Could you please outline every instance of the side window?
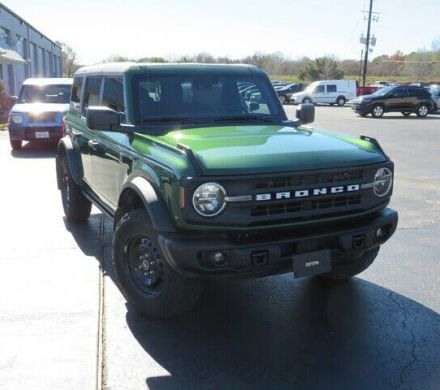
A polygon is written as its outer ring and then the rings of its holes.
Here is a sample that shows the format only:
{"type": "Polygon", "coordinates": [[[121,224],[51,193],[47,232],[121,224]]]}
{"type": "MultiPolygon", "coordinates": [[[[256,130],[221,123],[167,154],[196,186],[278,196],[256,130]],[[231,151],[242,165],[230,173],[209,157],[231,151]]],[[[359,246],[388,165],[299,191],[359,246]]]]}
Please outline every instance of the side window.
{"type": "Polygon", "coordinates": [[[336,92],[337,92],[337,86],[335,85],[327,85],[327,93],[336,92]]]}
{"type": "Polygon", "coordinates": [[[123,78],[104,78],[104,85],[102,101],[101,105],[106,106],[116,111],[121,112],[125,111],[124,103],[123,84],[123,78]]]}
{"type": "Polygon", "coordinates": [[[80,108],[80,104],[83,86],[83,78],[81,77],[75,77],[73,83],[71,93],[71,108],[77,110],[81,109],[80,108]]]}
{"type": "Polygon", "coordinates": [[[319,85],[315,88],[314,93],[324,93],[325,91],[325,86],[323,85],[319,85]]]}
{"type": "Polygon", "coordinates": [[[96,106],[100,104],[100,93],[101,87],[102,77],[88,77],[86,80],[86,84],[85,91],[83,109],[83,114],[85,114],[87,106],[96,106]]]}
{"type": "Polygon", "coordinates": [[[396,88],[390,92],[390,97],[401,97],[405,96],[405,92],[404,88],[399,87],[397,88],[396,88]]]}

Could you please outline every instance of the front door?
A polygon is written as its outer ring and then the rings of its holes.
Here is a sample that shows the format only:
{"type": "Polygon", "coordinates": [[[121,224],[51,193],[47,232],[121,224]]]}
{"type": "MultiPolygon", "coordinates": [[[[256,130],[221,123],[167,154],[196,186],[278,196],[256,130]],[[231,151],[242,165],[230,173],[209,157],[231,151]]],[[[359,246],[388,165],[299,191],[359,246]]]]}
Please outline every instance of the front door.
{"type": "Polygon", "coordinates": [[[320,85],[316,86],[312,94],[312,99],[314,103],[326,103],[326,96],[325,85],[320,85]]]}

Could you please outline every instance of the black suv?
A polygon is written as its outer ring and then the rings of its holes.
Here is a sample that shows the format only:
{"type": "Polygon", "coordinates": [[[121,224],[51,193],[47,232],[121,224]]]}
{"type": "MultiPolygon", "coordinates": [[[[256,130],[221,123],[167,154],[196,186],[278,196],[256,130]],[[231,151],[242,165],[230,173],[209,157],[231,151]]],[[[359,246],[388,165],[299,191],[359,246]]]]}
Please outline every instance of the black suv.
{"type": "Polygon", "coordinates": [[[401,112],[404,116],[408,116],[415,112],[420,117],[425,117],[430,113],[437,111],[438,108],[429,91],[422,87],[408,86],[389,86],[380,89],[371,95],[364,95],[353,100],[352,107],[355,112],[362,116],[366,116],[371,113],[372,117],[378,118],[383,116],[384,112],[401,112]]]}

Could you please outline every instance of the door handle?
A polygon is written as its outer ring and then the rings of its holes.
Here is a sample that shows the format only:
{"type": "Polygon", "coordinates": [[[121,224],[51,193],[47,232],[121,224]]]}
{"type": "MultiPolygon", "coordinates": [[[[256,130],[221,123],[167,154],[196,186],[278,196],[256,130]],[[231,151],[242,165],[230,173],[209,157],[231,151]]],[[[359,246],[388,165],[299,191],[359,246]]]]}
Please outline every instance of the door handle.
{"type": "Polygon", "coordinates": [[[93,139],[88,141],[88,146],[94,150],[98,150],[97,149],[99,145],[99,142],[93,139]]]}

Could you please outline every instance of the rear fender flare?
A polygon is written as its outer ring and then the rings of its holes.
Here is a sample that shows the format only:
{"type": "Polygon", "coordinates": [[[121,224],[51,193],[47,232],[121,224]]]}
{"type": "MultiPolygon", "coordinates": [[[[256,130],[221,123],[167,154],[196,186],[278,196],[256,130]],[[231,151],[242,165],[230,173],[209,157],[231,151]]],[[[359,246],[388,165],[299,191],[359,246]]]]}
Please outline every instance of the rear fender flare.
{"type": "Polygon", "coordinates": [[[61,158],[62,154],[65,154],[67,157],[70,172],[75,183],[81,186],[83,177],[83,169],[81,161],[81,157],[79,153],[74,149],[72,142],[69,136],[64,136],[66,137],[61,138],[58,144],[56,158],[56,163],[57,181],[58,189],[61,189],[61,158]]]}

